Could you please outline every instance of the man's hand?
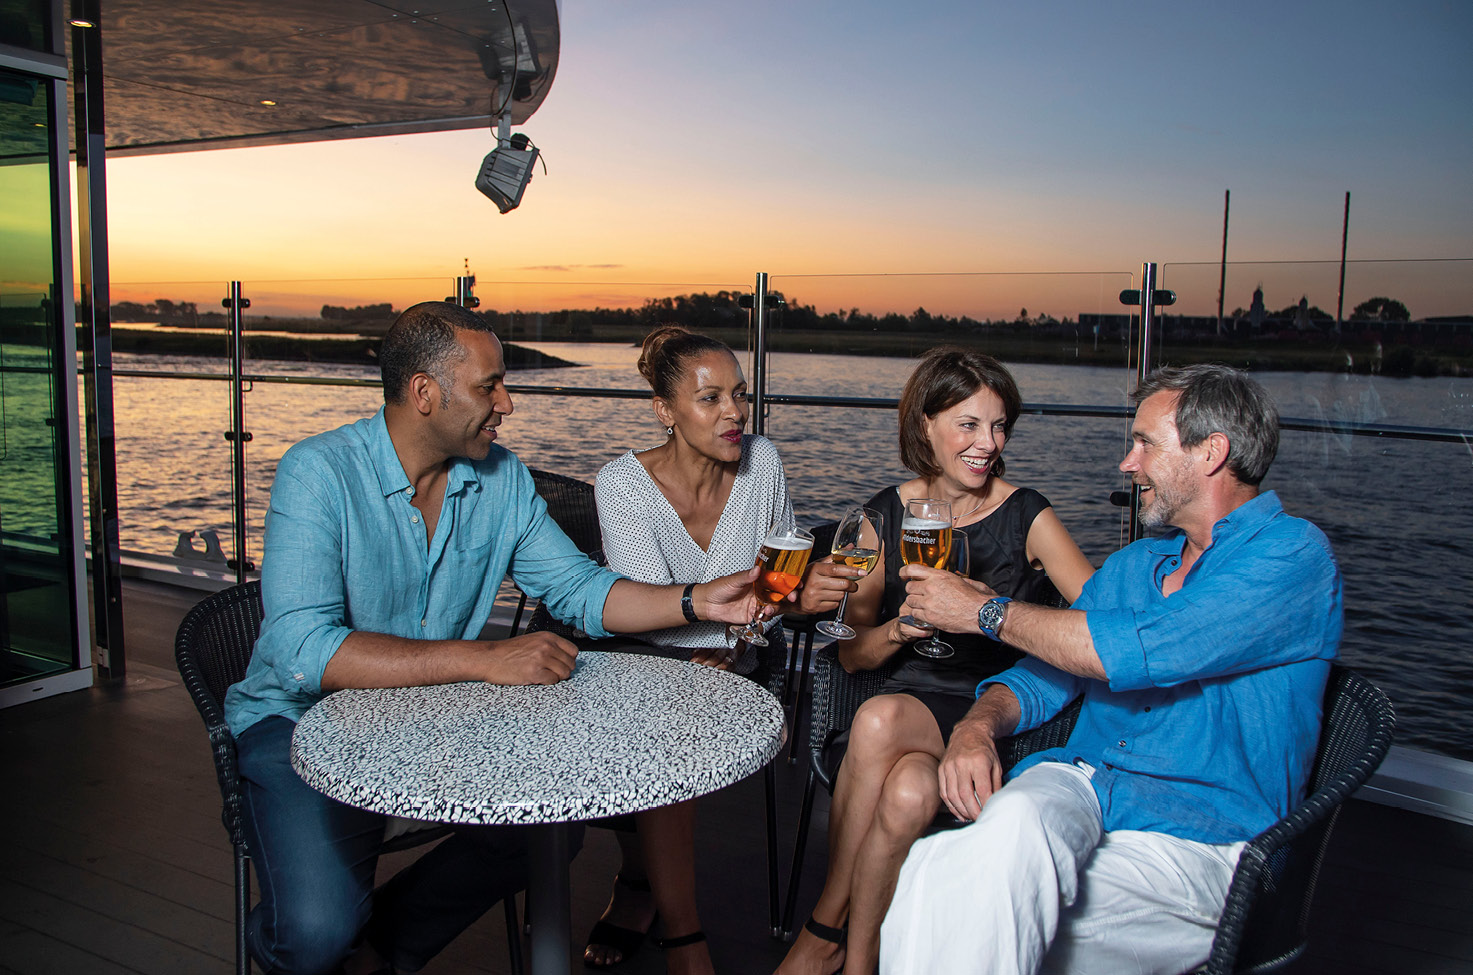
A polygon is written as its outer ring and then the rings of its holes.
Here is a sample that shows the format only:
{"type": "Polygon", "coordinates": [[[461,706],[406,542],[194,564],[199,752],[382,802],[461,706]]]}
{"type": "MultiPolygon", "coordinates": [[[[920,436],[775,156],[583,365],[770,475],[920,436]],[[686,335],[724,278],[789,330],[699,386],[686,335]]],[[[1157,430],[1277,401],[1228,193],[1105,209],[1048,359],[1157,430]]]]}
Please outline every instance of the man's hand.
{"type": "Polygon", "coordinates": [[[985,722],[970,718],[965,718],[954,727],[948,747],[938,769],[938,780],[941,798],[947,807],[959,820],[974,821],[980,814],[982,807],[991,795],[1002,787],[1002,765],[993,734],[985,722]]]}
{"type": "Polygon", "coordinates": [[[483,675],[481,679],[488,683],[503,685],[543,685],[557,683],[568,678],[572,673],[577,653],[577,647],[567,640],[548,632],[541,631],[499,641],[489,641],[481,655],[483,675]]]}
{"type": "Polygon", "coordinates": [[[697,608],[697,614],[703,620],[740,624],[748,623],[757,611],[759,602],[751,586],[758,576],[759,567],[755,565],[752,569],[717,578],[710,582],[697,585],[692,592],[692,599],[697,608]]]}
{"type": "Polygon", "coordinates": [[[830,557],[816,562],[809,562],[801,587],[786,597],[786,603],[796,603],[797,612],[808,614],[817,614],[836,609],[845,595],[858,590],[857,580],[866,576],[865,570],[833,562],[830,557]]]}
{"type": "Polygon", "coordinates": [[[977,612],[985,602],[998,594],[982,583],[961,577],[949,572],[921,565],[905,565],[900,574],[906,581],[907,601],[917,618],[946,632],[957,633],[978,633],[977,612]]]}

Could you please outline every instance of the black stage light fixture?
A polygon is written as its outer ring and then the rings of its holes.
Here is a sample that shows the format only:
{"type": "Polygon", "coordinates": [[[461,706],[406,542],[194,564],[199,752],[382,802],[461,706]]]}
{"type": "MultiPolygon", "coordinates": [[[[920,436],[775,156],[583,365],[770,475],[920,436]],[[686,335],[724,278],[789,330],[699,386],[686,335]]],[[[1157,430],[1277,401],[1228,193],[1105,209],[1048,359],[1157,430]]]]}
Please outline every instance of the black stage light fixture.
{"type": "Polygon", "coordinates": [[[539,151],[524,134],[519,133],[508,138],[498,138],[498,146],[483,159],[475,184],[479,191],[496,203],[501,213],[509,212],[520,204],[523,193],[531,177],[531,170],[539,156],[539,151]]]}

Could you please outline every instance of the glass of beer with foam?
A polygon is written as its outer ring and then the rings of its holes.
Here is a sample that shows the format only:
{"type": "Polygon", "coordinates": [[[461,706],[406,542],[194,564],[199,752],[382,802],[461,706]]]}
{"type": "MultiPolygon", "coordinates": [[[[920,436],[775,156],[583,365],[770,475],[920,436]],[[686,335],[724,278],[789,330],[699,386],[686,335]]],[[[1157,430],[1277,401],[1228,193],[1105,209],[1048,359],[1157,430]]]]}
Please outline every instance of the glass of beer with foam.
{"type": "Polygon", "coordinates": [[[762,543],[757,559],[759,574],[753,585],[754,592],[759,601],[759,608],[752,621],[744,626],[733,625],[728,631],[731,636],[753,646],[766,646],[768,642],[761,626],[763,618],[762,604],[776,606],[799,585],[808,562],[814,542],[813,534],[790,523],[778,522],[770,528],[762,543]]]}

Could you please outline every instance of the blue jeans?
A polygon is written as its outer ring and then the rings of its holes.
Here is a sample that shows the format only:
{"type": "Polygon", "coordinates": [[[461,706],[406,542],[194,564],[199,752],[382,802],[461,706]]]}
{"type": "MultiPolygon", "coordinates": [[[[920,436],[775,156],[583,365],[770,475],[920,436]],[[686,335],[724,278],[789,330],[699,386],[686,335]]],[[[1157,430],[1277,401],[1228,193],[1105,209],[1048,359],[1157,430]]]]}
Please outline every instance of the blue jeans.
{"type": "Polygon", "coordinates": [[[525,830],[515,826],[464,826],[375,891],[373,885],[378,852],[383,840],[386,817],[338,802],[307,786],[290,766],[290,742],[295,723],[283,717],[269,717],[248,728],[237,740],[247,846],[257,870],[262,899],[247,919],[248,944],[258,964],[267,972],[298,975],[332,972],[365,939],[400,971],[415,972],[496,902],[526,887],[528,867],[525,830]]]}

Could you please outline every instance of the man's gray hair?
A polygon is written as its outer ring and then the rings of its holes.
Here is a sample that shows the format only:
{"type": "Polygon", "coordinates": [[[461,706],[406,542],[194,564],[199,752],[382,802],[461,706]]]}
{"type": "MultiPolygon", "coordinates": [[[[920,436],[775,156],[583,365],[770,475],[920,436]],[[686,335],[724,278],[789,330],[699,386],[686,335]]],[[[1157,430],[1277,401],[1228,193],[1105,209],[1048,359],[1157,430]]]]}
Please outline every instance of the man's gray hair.
{"type": "Polygon", "coordinates": [[[495,334],[484,317],[451,302],[429,301],[415,304],[400,314],[383,340],[379,354],[385,401],[392,404],[402,403],[407,393],[410,379],[417,373],[425,373],[435,378],[441,387],[444,401],[448,402],[452,364],[465,355],[457,340],[457,330],[468,330],[495,334]]]}
{"type": "Polygon", "coordinates": [[[1279,440],[1279,415],[1273,400],[1259,382],[1243,372],[1222,364],[1199,364],[1185,367],[1165,367],[1155,370],[1140,383],[1133,396],[1136,405],[1158,392],[1179,392],[1175,415],[1179,440],[1183,447],[1197,446],[1213,433],[1222,433],[1229,441],[1228,469],[1243,483],[1256,486],[1262,481],[1275,457],[1279,440]]]}

